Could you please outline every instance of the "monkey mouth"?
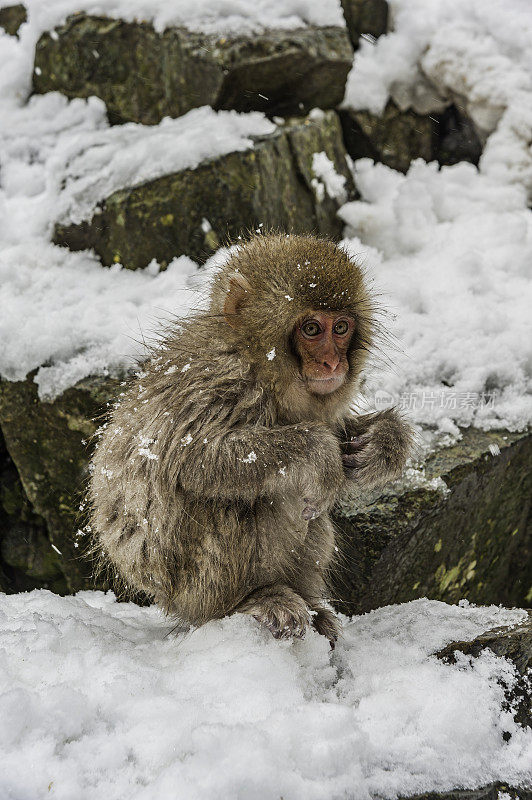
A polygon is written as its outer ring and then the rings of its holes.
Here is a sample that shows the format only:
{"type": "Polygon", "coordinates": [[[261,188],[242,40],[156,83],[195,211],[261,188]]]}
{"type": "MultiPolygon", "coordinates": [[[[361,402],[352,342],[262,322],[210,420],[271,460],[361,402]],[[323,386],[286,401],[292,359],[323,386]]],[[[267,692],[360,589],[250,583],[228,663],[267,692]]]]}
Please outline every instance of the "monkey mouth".
{"type": "Polygon", "coordinates": [[[313,393],[322,395],[332,393],[344,383],[345,379],[345,374],[332,375],[332,376],[319,378],[306,378],[306,384],[309,390],[313,393]]]}

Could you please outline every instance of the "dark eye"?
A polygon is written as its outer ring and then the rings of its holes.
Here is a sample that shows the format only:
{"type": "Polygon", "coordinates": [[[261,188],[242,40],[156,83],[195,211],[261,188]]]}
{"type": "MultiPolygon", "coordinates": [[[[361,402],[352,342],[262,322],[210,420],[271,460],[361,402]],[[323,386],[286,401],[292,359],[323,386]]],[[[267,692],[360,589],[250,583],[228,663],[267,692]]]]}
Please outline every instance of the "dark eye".
{"type": "Polygon", "coordinates": [[[301,326],[301,330],[304,335],[308,337],[312,337],[316,336],[321,332],[321,328],[319,324],[315,321],[307,321],[301,326]]]}
{"type": "Polygon", "coordinates": [[[340,320],[335,324],[334,329],[334,333],[341,336],[345,335],[349,330],[349,323],[345,320],[340,320]]]}

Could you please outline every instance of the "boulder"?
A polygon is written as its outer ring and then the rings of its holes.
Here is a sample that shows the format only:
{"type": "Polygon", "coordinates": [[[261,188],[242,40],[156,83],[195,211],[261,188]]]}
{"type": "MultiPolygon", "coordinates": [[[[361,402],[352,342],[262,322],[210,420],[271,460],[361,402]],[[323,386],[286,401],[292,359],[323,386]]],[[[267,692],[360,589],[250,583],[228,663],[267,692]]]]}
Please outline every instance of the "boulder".
{"type": "Polygon", "coordinates": [[[419,157],[426,161],[437,160],[440,165],[452,165],[465,160],[478,166],[482,150],[482,143],[471,120],[454,105],[450,105],[442,111],[429,114],[419,114],[410,109],[402,110],[390,99],[382,115],[375,115],[369,112],[344,108],[339,111],[347,151],[353,160],[364,157],[368,157],[406,174],[412,160],[419,157]]]}
{"type": "Polygon", "coordinates": [[[36,46],[34,78],[34,92],[59,91],[71,98],[96,95],[105,102],[111,123],[130,121],[154,124],[166,116],[177,117],[198,106],[209,105],[216,109],[259,110],[281,115],[299,114],[315,107],[332,108],[341,102],[353,52],[346,29],[339,27],[310,27],[293,30],[275,30],[246,35],[219,36],[193,32],[183,28],[168,28],[161,34],[146,22],[129,22],[79,13],[69,17],[64,24],[42,35],[36,46]]]}
{"type": "Polygon", "coordinates": [[[435,141],[435,149],[434,156],[441,165],[451,165],[465,161],[478,165],[482,151],[482,144],[472,121],[459,109],[453,103],[441,114],[436,115],[437,123],[437,135],[435,141]]]}
{"type": "Polygon", "coordinates": [[[509,627],[501,627],[490,630],[482,634],[472,641],[451,643],[437,653],[437,657],[450,663],[455,663],[456,659],[455,655],[457,651],[476,657],[485,649],[491,650],[495,655],[509,659],[515,666],[519,673],[526,674],[528,670],[532,669],[532,610],[522,623],[509,627]]]}
{"type": "Polygon", "coordinates": [[[13,36],[17,35],[20,27],[27,19],[27,15],[26,8],[21,3],[0,8],[0,28],[3,28],[6,33],[13,36]]]}
{"type": "Polygon", "coordinates": [[[17,470],[7,451],[3,437],[0,432],[0,591],[21,591],[38,587],[61,592],[66,590],[66,586],[59,563],[59,556],[52,548],[48,535],[45,520],[34,512],[22,486],[17,470]]]}
{"type": "Polygon", "coordinates": [[[356,48],[358,45],[360,37],[364,36],[371,39],[376,39],[387,32],[388,27],[389,11],[388,2],[385,0],[341,0],[342,9],[352,44],[356,48]]]}
{"type": "Polygon", "coordinates": [[[427,161],[433,160],[434,138],[437,132],[437,121],[435,117],[420,115],[411,110],[402,111],[391,99],[380,117],[368,111],[362,111],[345,108],[339,112],[347,151],[353,160],[368,157],[399,171],[406,173],[413,159],[422,158],[427,161]]]}
{"type": "Polygon", "coordinates": [[[337,586],[334,596],[342,599],[338,607],[347,614],[364,612],[377,607],[423,597],[455,603],[464,598],[479,604],[501,603],[510,606],[530,606],[532,602],[532,517],[530,513],[532,490],[532,435],[465,429],[460,443],[438,451],[425,464],[426,481],[441,478],[447,487],[445,494],[440,488],[410,488],[400,485],[365,503],[346,495],[338,505],[334,519],[340,532],[342,557],[336,580],[337,586]]]}
{"type": "Polygon", "coordinates": [[[187,169],[135,186],[115,192],[102,200],[92,218],[79,224],[60,223],[55,226],[54,242],[74,250],[93,249],[107,266],[119,262],[129,269],[145,267],[154,257],[164,268],[174,256],[185,254],[202,263],[224,242],[260,225],[265,229],[275,228],[296,233],[313,232],[339,239],[342,232],[342,223],[335,215],[340,203],[354,194],[354,185],[347,161],[338,118],[334,111],[314,113],[304,119],[292,119],[278,126],[273,134],[255,138],[253,148],[228,154],[202,163],[194,169],[187,169]],[[314,170],[314,154],[325,152],[337,173],[345,178],[345,197],[331,198],[314,170]]]}
{"type": "Polygon", "coordinates": [[[79,508],[88,471],[91,438],[97,427],[95,418],[118,391],[120,381],[103,378],[85,379],[53,402],[47,403],[38,398],[36,385],[31,375],[24,381],[14,382],[0,381],[0,425],[8,453],[17,470],[24,495],[19,497],[17,481],[11,475],[3,486],[4,510],[16,523],[2,533],[1,555],[4,563],[26,576],[26,588],[42,587],[46,584],[57,590],[72,591],[92,586],[90,563],[79,558],[81,546],[76,533],[82,522],[79,508]],[[16,490],[9,490],[14,481],[16,490]],[[31,510],[24,507],[27,502],[31,510]]]}

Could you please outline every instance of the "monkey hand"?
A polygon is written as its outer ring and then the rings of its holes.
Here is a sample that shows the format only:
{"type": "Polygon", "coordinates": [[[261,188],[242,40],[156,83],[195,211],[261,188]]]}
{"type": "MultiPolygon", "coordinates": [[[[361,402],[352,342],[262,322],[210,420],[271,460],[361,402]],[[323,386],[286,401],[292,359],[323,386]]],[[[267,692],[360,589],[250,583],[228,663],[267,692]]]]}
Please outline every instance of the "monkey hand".
{"type": "Polygon", "coordinates": [[[306,497],[302,499],[305,504],[302,514],[303,519],[308,520],[312,520],[320,516],[326,509],[324,505],[318,501],[311,498],[306,497]]]}
{"type": "Polygon", "coordinates": [[[342,462],[346,478],[355,482],[366,489],[382,484],[399,476],[412,445],[412,430],[395,412],[391,411],[371,416],[367,429],[342,444],[342,462]]]}

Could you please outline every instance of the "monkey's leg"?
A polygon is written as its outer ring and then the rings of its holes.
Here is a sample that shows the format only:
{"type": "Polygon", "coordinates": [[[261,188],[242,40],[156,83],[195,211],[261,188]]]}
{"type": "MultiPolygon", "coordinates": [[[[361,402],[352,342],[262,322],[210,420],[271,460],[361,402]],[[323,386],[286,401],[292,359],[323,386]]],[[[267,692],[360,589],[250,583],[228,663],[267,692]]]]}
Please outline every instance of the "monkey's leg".
{"type": "Polygon", "coordinates": [[[326,605],[327,587],[324,575],[330,564],[334,553],[334,528],[327,514],[309,522],[307,535],[304,543],[300,548],[298,561],[299,569],[293,584],[296,590],[306,602],[311,611],[311,623],[315,630],[329,639],[332,649],[340,633],[341,629],[340,623],[333,610],[326,605]]]}
{"type": "Polygon", "coordinates": [[[275,638],[280,639],[295,637],[302,638],[311,620],[308,607],[303,599],[294,590],[287,586],[279,583],[255,589],[235,610],[252,615],[269,630],[275,638]]]}

